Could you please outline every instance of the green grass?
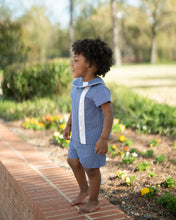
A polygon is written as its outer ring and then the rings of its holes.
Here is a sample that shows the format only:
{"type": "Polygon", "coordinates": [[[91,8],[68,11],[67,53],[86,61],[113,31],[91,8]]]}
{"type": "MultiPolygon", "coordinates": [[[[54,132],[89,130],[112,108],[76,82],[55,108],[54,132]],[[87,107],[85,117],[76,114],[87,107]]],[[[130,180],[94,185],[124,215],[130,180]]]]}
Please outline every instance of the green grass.
{"type": "Polygon", "coordinates": [[[117,84],[119,86],[126,86],[132,89],[132,91],[143,96],[151,99],[159,103],[163,103],[168,104],[172,106],[176,106],[176,101],[175,97],[176,89],[176,65],[174,64],[170,65],[166,64],[159,64],[155,65],[145,64],[140,64],[134,65],[123,65],[119,67],[113,67],[110,72],[106,75],[105,80],[105,82],[110,83],[112,82],[117,84]]]}
{"type": "Polygon", "coordinates": [[[0,99],[0,117],[6,120],[10,121],[23,119],[26,117],[40,117],[41,115],[54,114],[61,112],[69,112],[71,107],[71,100],[69,96],[64,94],[65,95],[59,96],[53,96],[52,98],[48,97],[42,98],[37,98],[32,101],[28,101],[18,102],[11,100],[6,100],[0,99]]]}
{"type": "Polygon", "coordinates": [[[159,104],[149,99],[143,97],[136,94],[130,89],[126,87],[120,87],[115,84],[111,84],[110,87],[112,95],[112,100],[114,113],[114,117],[120,119],[120,121],[128,127],[134,128],[136,130],[140,133],[144,133],[149,134],[149,133],[166,135],[176,137],[176,107],[172,107],[168,105],[164,104],[159,104]]]}
{"type": "MultiPolygon", "coordinates": [[[[134,128],[138,133],[155,134],[160,134],[165,135],[176,138],[176,107],[165,104],[160,104],[140,95],[136,94],[133,89],[125,86],[121,86],[116,83],[109,83],[108,86],[111,90],[114,115],[115,118],[119,118],[121,122],[128,128],[134,128]]],[[[42,115],[50,114],[54,114],[60,112],[69,112],[71,109],[71,100],[69,96],[70,91],[66,91],[68,92],[61,96],[46,97],[44,98],[37,98],[33,100],[28,101],[18,102],[10,100],[6,100],[0,99],[0,117],[6,120],[16,120],[23,119],[26,117],[39,117],[42,115]]],[[[129,74],[126,72],[127,80],[129,80],[129,74]]],[[[138,69],[142,68],[136,65],[134,68],[138,69]]],[[[122,68],[126,68],[130,70],[129,66],[125,67],[119,67],[122,68]]],[[[162,68],[161,64],[159,67],[162,68]]],[[[154,75],[151,77],[155,77],[154,75]]]]}
{"type": "MultiPolygon", "coordinates": [[[[131,89],[124,87],[118,87],[115,83],[108,86],[111,90],[112,96],[112,101],[114,113],[114,118],[119,118],[121,122],[128,128],[133,128],[138,131],[136,132],[150,134],[148,133],[167,135],[176,138],[176,107],[172,107],[168,105],[159,104],[149,99],[145,98],[133,93],[131,89]]],[[[32,101],[28,101],[18,102],[10,100],[0,100],[0,117],[6,120],[16,120],[23,119],[26,117],[39,117],[42,115],[50,114],[54,114],[60,112],[69,112],[71,109],[71,100],[68,92],[61,96],[57,96],[41,98],[37,98],[32,101]]]]}

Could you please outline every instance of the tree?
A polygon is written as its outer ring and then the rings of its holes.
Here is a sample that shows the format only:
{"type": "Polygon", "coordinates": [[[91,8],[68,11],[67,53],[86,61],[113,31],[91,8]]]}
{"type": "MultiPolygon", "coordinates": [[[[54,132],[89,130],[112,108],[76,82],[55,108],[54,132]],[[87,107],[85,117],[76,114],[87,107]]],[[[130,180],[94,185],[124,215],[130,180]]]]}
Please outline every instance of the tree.
{"type": "Polygon", "coordinates": [[[27,50],[27,48],[23,40],[23,34],[22,25],[18,22],[12,22],[8,19],[4,20],[6,21],[0,21],[0,52],[1,50],[0,57],[0,66],[1,68],[5,68],[6,66],[14,63],[15,62],[22,62],[26,60],[27,50]]]}
{"type": "Polygon", "coordinates": [[[49,45],[52,38],[51,34],[52,32],[52,26],[49,20],[46,16],[46,8],[43,6],[32,6],[30,9],[26,10],[22,17],[20,17],[19,22],[21,22],[23,26],[24,39],[29,48],[28,59],[29,60],[42,60],[46,59],[48,51],[48,45],[49,45]]]}
{"type": "Polygon", "coordinates": [[[69,38],[70,52],[71,54],[71,50],[74,39],[74,35],[73,20],[73,6],[74,8],[73,4],[73,0],[70,0],[70,17],[69,32],[69,38]]]}
{"type": "Polygon", "coordinates": [[[9,8],[7,7],[6,2],[5,0],[0,0],[0,20],[3,21],[10,17],[11,12],[9,8]]]}
{"type": "Polygon", "coordinates": [[[170,17],[173,16],[174,13],[172,7],[170,7],[173,3],[174,5],[174,1],[170,0],[142,0],[142,2],[141,9],[146,12],[146,13],[148,16],[148,21],[150,25],[151,45],[151,51],[150,62],[152,63],[156,63],[157,55],[157,37],[159,34],[161,32],[167,29],[168,27],[171,23],[170,17]]]}
{"type": "Polygon", "coordinates": [[[119,45],[119,34],[117,24],[117,15],[116,2],[115,0],[111,0],[111,9],[112,21],[113,37],[113,45],[114,51],[115,65],[119,66],[120,64],[121,66],[121,57],[119,45]]]}
{"type": "Polygon", "coordinates": [[[75,31],[75,38],[76,40],[86,38],[95,38],[99,37],[106,42],[112,47],[113,47],[112,42],[112,30],[111,19],[105,19],[104,18],[105,14],[108,18],[110,18],[111,11],[110,10],[110,4],[101,4],[97,7],[99,8],[94,8],[93,5],[88,5],[82,8],[80,15],[79,15],[75,21],[75,27],[74,25],[75,31]],[[103,20],[103,24],[102,26],[102,22],[103,20]]]}

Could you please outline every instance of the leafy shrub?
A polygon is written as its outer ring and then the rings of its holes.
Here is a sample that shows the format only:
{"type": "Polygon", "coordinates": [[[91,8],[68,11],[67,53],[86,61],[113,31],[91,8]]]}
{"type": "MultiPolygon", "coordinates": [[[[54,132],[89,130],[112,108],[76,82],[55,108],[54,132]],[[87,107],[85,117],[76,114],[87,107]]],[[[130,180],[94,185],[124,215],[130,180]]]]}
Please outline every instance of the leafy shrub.
{"type": "Polygon", "coordinates": [[[154,153],[154,151],[152,150],[147,150],[144,155],[146,156],[144,157],[152,157],[154,153]]]}
{"type": "Polygon", "coordinates": [[[164,155],[156,156],[155,158],[157,163],[166,162],[167,160],[166,155],[162,154],[164,155]]]}
{"type": "Polygon", "coordinates": [[[170,177],[164,181],[164,186],[168,188],[174,187],[175,186],[175,182],[173,178],[171,177],[170,177]]]}
{"type": "Polygon", "coordinates": [[[54,94],[63,94],[66,90],[70,84],[72,79],[72,76],[70,72],[70,68],[68,62],[64,61],[60,61],[48,61],[44,63],[33,64],[21,65],[13,65],[6,68],[3,74],[2,88],[3,92],[4,98],[8,99],[9,98],[19,101],[31,99],[35,97],[42,97],[51,96],[54,94]]]}
{"type": "Polygon", "coordinates": [[[167,192],[165,191],[161,197],[157,200],[157,203],[161,205],[165,205],[169,208],[171,212],[175,213],[176,211],[176,197],[175,197],[171,195],[167,192]]]}
{"type": "Polygon", "coordinates": [[[48,97],[42,98],[36,98],[33,100],[29,100],[21,102],[19,102],[11,100],[5,100],[1,99],[0,102],[0,117],[4,119],[9,121],[23,119],[27,117],[39,117],[42,115],[47,115],[58,114],[58,112],[64,113],[66,112],[70,112],[71,110],[71,99],[69,95],[63,94],[65,95],[56,95],[52,97],[52,99],[48,97]]]}
{"type": "Polygon", "coordinates": [[[140,96],[134,93],[128,88],[124,87],[120,87],[112,84],[110,87],[112,95],[112,101],[114,112],[114,117],[118,117],[121,123],[125,124],[128,129],[130,127],[136,129],[140,133],[150,133],[157,134],[157,133],[174,137],[176,137],[176,107],[172,107],[166,104],[159,104],[149,99],[140,96]]]}
{"type": "Polygon", "coordinates": [[[137,149],[135,148],[131,148],[130,153],[136,153],[137,151],[137,149]]]}

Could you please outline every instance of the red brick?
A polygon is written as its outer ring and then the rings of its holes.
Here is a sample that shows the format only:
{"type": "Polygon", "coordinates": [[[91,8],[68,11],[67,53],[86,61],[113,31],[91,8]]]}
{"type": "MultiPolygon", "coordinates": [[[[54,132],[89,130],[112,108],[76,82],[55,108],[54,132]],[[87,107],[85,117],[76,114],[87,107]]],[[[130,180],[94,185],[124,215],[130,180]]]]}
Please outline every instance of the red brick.
{"type": "Polygon", "coordinates": [[[34,219],[41,220],[50,219],[73,220],[100,219],[104,220],[108,219],[131,219],[131,218],[111,204],[101,196],[99,198],[101,205],[100,209],[95,212],[83,215],[83,214],[78,213],[79,206],[84,205],[87,200],[87,198],[78,206],[71,206],[70,202],[79,192],[79,187],[72,173],[67,171],[50,161],[44,153],[37,151],[32,147],[14,134],[6,127],[0,123],[0,193],[0,211],[2,220],[10,220],[14,219],[25,220],[34,219]]]}

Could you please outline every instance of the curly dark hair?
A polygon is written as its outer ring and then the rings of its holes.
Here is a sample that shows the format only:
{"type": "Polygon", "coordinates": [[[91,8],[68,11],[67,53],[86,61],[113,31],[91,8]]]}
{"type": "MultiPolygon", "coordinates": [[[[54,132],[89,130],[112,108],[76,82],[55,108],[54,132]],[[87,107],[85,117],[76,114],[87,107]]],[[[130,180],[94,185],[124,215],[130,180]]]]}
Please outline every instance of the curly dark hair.
{"type": "Polygon", "coordinates": [[[76,41],[72,46],[72,50],[76,55],[82,54],[90,64],[91,65],[94,63],[96,65],[97,69],[96,75],[102,76],[104,77],[106,73],[110,70],[110,66],[111,67],[113,62],[112,59],[112,55],[113,53],[111,49],[107,44],[108,43],[103,42],[100,38],[95,38],[97,39],[85,39],[76,41]]]}

